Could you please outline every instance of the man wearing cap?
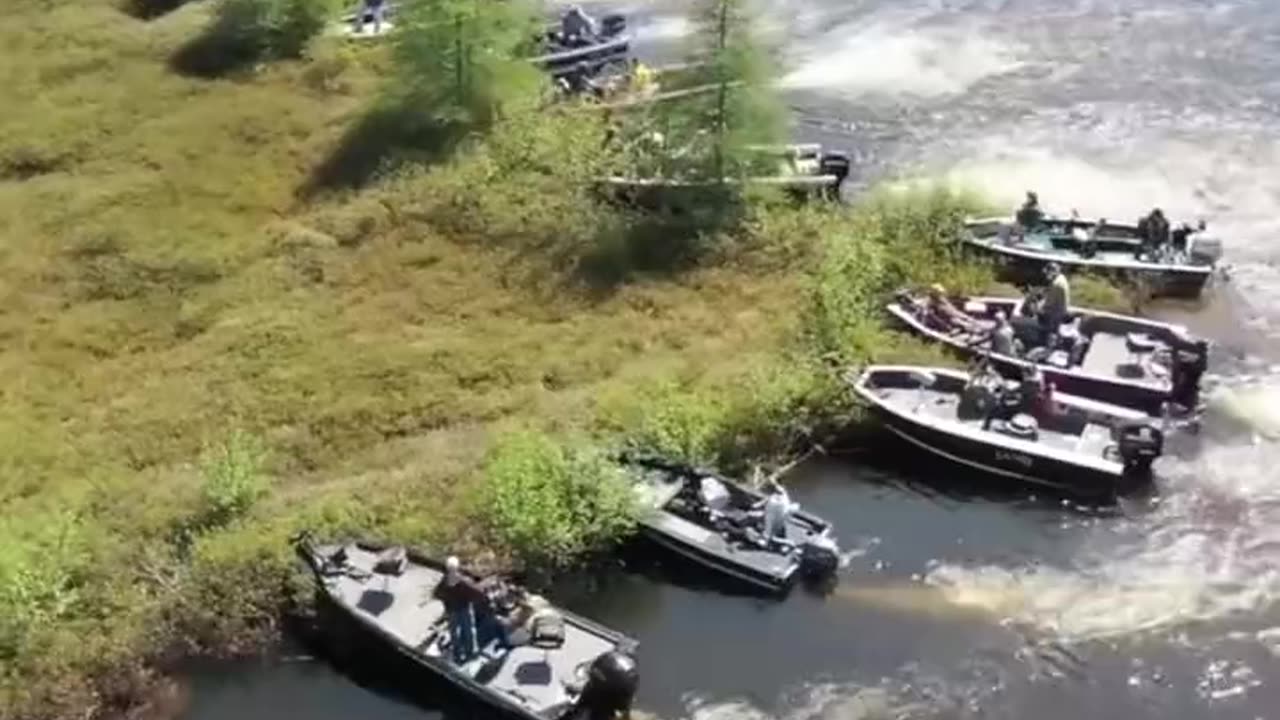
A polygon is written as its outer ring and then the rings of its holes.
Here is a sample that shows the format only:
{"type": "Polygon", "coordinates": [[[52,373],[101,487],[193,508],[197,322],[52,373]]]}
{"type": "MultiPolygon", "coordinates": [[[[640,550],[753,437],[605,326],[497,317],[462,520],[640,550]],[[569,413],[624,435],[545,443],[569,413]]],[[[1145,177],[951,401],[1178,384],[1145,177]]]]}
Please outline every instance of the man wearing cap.
{"type": "Polygon", "coordinates": [[[1046,336],[1051,336],[1057,333],[1058,329],[1068,316],[1070,304],[1070,288],[1067,278],[1061,271],[1057,263],[1049,263],[1045,271],[1046,277],[1049,281],[1041,311],[1041,323],[1046,336]]]}
{"type": "Polygon", "coordinates": [[[450,634],[450,649],[455,663],[462,664],[475,655],[475,640],[473,607],[483,593],[477,586],[462,573],[458,558],[450,555],[445,562],[445,576],[435,588],[434,595],[444,606],[450,634]]]}

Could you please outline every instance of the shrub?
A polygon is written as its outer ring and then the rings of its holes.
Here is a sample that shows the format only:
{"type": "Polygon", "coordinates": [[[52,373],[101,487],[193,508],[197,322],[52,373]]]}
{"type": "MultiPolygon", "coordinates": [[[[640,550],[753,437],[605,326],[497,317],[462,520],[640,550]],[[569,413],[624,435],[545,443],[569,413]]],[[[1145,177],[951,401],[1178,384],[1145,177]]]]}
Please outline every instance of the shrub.
{"type": "Polygon", "coordinates": [[[198,524],[203,529],[222,527],[244,516],[266,492],[267,488],[263,467],[266,456],[265,450],[257,439],[241,431],[236,431],[223,443],[206,449],[201,461],[203,506],[198,524]]]}
{"type": "Polygon", "coordinates": [[[502,437],[486,459],[480,495],[483,516],[496,540],[527,566],[540,567],[564,566],[577,557],[608,545],[627,534],[633,525],[636,509],[632,493],[622,469],[604,454],[575,445],[560,445],[544,433],[520,432],[502,437]]]}
{"type": "Polygon", "coordinates": [[[8,660],[22,656],[30,637],[74,610],[79,599],[75,578],[88,561],[82,544],[79,519],[69,514],[40,514],[0,526],[0,660],[8,660]]]}

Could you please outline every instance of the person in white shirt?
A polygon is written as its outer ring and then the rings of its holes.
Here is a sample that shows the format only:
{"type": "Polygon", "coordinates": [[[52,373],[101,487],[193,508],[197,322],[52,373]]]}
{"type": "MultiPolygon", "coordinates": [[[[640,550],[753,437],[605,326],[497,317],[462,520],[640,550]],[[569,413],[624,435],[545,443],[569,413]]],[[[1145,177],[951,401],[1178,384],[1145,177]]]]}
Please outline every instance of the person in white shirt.
{"type": "Polygon", "coordinates": [[[767,542],[787,545],[791,544],[787,536],[787,526],[792,513],[797,509],[797,505],[790,500],[789,496],[781,485],[775,481],[769,481],[768,494],[764,502],[764,535],[767,542]]]}

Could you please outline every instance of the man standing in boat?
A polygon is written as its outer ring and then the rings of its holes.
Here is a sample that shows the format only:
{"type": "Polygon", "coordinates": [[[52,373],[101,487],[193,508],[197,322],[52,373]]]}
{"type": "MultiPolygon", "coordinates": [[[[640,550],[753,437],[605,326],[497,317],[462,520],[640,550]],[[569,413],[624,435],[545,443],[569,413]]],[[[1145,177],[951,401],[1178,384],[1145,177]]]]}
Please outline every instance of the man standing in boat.
{"type": "Polygon", "coordinates": [[[769,544],[777,544],[785,547],[791,545],[788,535],[787,529],[790,518],[796,509],[796,504],[792,502],[782,485],[775,480],[770,480],[767,486],[768,494],[764,502],[764,528],[765,542],[769,544]]]}
{"type": "Polygon", "coordinates": [[[435,597],[441,601],[444,606],[450,634],[450,650],[454,661],[458,664],[463,664],[475,655],[475,629],[473,613],[476,604],[484,592],[462,573],[459,560],[454,556],[449,556],[445,564],[445,575],[434,591],[435,597]]]}
{"type": "Polygon", "coordinates": [[[1045,272],[1046,277],[1049,282],[1041,309],[1041,322],[1046,344],[1050,344],[1053,338],[1058,332],[1059,327],[1065,322],[1069,314],[1070,302],[1070,289],[1068,280],[1061,270],[1057,263],[1050,262],[1046,267],[1045,272]]]}

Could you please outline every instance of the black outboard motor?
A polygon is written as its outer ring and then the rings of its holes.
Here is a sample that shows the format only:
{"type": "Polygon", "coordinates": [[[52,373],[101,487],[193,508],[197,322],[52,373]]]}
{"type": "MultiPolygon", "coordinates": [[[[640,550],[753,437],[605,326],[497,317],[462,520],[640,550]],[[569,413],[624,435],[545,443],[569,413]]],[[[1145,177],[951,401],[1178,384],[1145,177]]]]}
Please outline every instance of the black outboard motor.
{"type": "Polygon", "coordinates": [[[1180,349],[1174,353],[1171,372],[1171,400],[1187,412],[1194,412],[1199,404],[1199,386],[1208,364],[1208,341],[1200,340],[1192,345],[1192,349],[1180,349]]]}
{"type": "Polygon", "coordinates": [[[638,665],[631,655],[617,649],[599,656],[591,663],[580,703],[589,718],[602,720],[629,715],[639,683],[638,665]]]}
{"type": "Polygon", "coordinates": [[[625,15],[619,14],[610,14],[603,17],[601,21],[601,34],[605,37],[614,37],[623,33],[627,28],[627,20],[625,15]]]}
{"type": "Polygon", "coordinates": [[[839,152],[824,152],[821,157],[819,163],[819,173],[825,175],[832,175],[836,177],[836,182],[830,191],[833,199],[838,199],[840,194],[840,188],[851,173],[852,162],[850,157],[847,153],[839,152]]]}
{"type": "Polygon", "coordinates": [[[800,571],[806,576],[812,578],[824,578],[836,572],[839,566],[839,550],[836,541],[827,534],[823,533],[811,535],[800,546],[800,571]]]}
{"type": "Polygon", "coordinates": [[[1164,438],[1163,431],[1147,422],[1134,422],[1118,426],[1117,431],[1118,451],[1127,474],[1145,475],[1150,472],[1152,463],[1163,453],[1164,438]]]}

